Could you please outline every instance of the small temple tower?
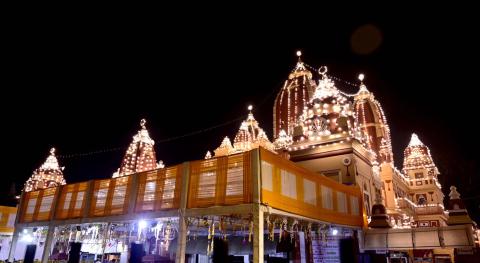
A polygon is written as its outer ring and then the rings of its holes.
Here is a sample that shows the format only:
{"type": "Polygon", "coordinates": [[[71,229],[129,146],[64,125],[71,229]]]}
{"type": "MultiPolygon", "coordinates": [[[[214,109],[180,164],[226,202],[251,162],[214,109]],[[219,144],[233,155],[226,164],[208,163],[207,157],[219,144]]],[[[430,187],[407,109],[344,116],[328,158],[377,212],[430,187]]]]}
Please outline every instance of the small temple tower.
{"type": "Polygon", "coordinates": [[[294,127],[297,126],[297,120],[303,113],[304,108],[312,96],[315,90],[315,83],[312,77],[312,72],[307,69],[305,64],[301,59],[302,52],[297,50],[298,61],[295,67],[289,75],[283,86],[275,99],[273,112],[274,112],[273,126],[274,128],[274,139],[278,138],[281,130],[284,130],[288,135],[292,136],[294,132],[294,127]]]}
{"type": "Polygon", "coordinates": [[[50,154],[44,163],[37,169],[33,173],[31,177],[27,180],[25,184],[24,191],[27,192],[48,188],[66,184],[63,174],[64,167],[60,167],[57,159],[55,155],[55,148],[50,149],[50,154]]]}
{"type": "Polygon", "coordinates": [[[163,168],[162,162],[156,163],[156,156],[154,148],[155,141],[150,138],[148,131],[146,128],[146,120],[142,119],[140,123],[141,128],[135,136],[133,136],[133,140],[129,146],[123,159],[121,166],[118,171],[113,174],[113,178],[119,177],[135,173],[152,170],[158,168],[163,168]]]}
{"type": "Polygon", "coordinates": [[[444,196],[441,190],[441,186],[437,176],[439,172],[432,159],[429,148],[423,144],[415,133],[413,133],[410,141],[404,152],[404,160],[403,169],[404,173],[409,180],[409,191],[410,199],[415,205],[416,222],[417,226],[438,226],[445,225],[446,217],[444,211],[443,200],[444,196]]]}
{"type": "Polygon", "coordinates": [[[214,150],[215,157],[224,156],[247,151],[260,147],[260,146],[270,151],[274,152],[275,147],[273,143],[269,140],[266,134],[259,124],[255,119],[252,112],[253,107],[251,105],[248,107],[249,113],[247,119],[242,122],[238,131],[235,137],[233,145],[228,137],[224,138],[221,144],[218,148],[214,150]]]}

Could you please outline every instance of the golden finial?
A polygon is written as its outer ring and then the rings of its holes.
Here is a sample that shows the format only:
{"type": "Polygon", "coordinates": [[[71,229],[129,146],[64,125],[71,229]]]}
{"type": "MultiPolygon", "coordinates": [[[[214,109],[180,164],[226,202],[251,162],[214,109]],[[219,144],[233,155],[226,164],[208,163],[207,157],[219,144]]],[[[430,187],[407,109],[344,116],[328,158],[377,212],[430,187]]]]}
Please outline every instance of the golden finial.
{"type": "Polygon", "coordinates": [[[250,105],[249,104],[248,109],[250,112],[251,114],[251,112],[253,108],[253,107],[254,106],[250,105]]]}

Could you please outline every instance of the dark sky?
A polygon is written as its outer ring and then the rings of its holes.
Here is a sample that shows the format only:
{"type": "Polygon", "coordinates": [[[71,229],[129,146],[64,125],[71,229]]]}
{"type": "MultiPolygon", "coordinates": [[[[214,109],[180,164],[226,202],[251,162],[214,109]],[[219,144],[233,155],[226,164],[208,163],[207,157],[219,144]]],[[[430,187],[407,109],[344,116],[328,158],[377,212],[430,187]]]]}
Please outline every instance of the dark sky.
{"type": "MultiPolygon", "coordinates": [[[[199,17],[182,23],[166,19],[120,22],[116,19],[93,21],[86,17],[73,21],[58,20],[19,22],[5,36],[3,83],[4,95],[1,107],[4,136],[3,181],[0,188],[4,197],[13,181],[19,190],[35,168],[43,162],[52,146],[56,147],[59,155],[79,154],[121,147],[121,150],[60,159],[68,183],[98,178],[108,178],[116,170],[133,135],[138,131],[140,118],[146,118],[151,137],[157,142],[211,127],[245,115],[247,104],[254,104],[254,114],[271,138],[272,132],[273,99],[296,62],[295,51],[301,48],[305,63],[315,67],[327,64],[332,75],[354,83],[359,72],[366,73],[365,83],[382,104],[391,127],[396,165],[401,168],[403,160],[403,152],[412,132],[416,132],[422,141],[429,146],[441,174],[440,178],[445,193],[451,184],[456,184],[474,216],[479,220],[479,189],[477,122],[478,105],[474,94],[478,88],[478,42],[475,35],[478,31],[467,17],[448,20],[441,16],[426,18],[422,15],[370,16],[360,14],[330,19],[323,17],[309,21],[293,17],[287,22],[236,20],[225,14],[220,17],[199,17]],[[361,30],[371,24],[378,32],[361,30]]],[[[170,165],[203,157],[206,151],[217,147],[225,135],[233,136],[241,124],[237,122],[191,136],[156,144],[157,158],[170,165]]],[[[356,88],[336,82],[345,92],[355,92],[356,88]]]]}

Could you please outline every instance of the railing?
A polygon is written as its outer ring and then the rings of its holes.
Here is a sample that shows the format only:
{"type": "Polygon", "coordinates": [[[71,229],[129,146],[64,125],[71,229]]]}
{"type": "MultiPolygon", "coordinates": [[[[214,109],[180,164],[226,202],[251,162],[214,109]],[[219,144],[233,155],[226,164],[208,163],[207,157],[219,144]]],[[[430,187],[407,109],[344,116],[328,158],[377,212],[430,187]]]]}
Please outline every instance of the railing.
{"type": "Polygon", "coordinates": [[[443,214],[444,212],[444,207],[440,204],[433,204],[419,205],[415,204],[411,201],[405,198],[398,198],[397,201],[398,208],[403,209],[408,209],[418,215],[437,214],[443,214]]]}
{"type": "Polygon", "coordinates": [[[139,174],[138,194],[136,199],[135,212],[158,211],[164,209],[170,209],[179,208],[180,198],[182,168],[181,164],[176,166],[147,172],[139,174]]]}
{"type": "Polygon", "coordinates": [[[398,198],[397,200],[397,204],[398,208],[403,209],[408,209],[413,212],[416,206],[414,203],[407,199],[403,198],[398,198]]]}
{"type": "Polygon", "coordinates": [[[88,187],[88,182],[83,182],[74,184],[66,185],[62,187],[61,194],[57,206],[55,218],[60,219],[77,218],[81,217],[86,205],[86,198],[88,187]]]}
{"type": "Polygon", "coordinates": [[[226,206],[252,203],[254,186],[251,179],[261,177],[261,185],[260,202],[277,209],[307,217],[339,224],[361,226],[363,222],[363,211],[362,198],[358,187],[347,186],[307,170],[261,148],[256,155],[252,155],[252,151],[234,155],[190,162],[184,164],[116,178],[77,183],[23,194],[19,211],[19,223],[82,218],[92,218],[164,211],[171,210],[169,214],[173,215],[180,206],[180,196],[185,193],[185,208],[203,208],[215,206],[226,206]],[[182,182],[183,178],[188,179],[187,185],[182,182]],[[254,161],[251,156],[257,156],[254,161]]]}
{"type": "Polygon", "coordinates": [[[355,225],[359,226],[363,225],[362,201],[360,189],[356,187],[340,184],[326,177],[316,174],[261,148],[260,154],[261,158],[261,176],[262,202],[274,208],[304,216],[330,222],[335,222],[339,224],[355,225]]]}
{"type": "Polygon", "coordinates": [[[436,214],[443,214],[444,212],[443,206],[436,204],[429,204],[427,205],[419,205],[416,207],[415,208],[415,214],[419,215],[436,214]]]}
{"type": "Polygon", "coordinates": [[[191,208],[248,203],[250,203],[252,190],[251,181],[251,151],[240,154],[192,162],[190,166],[190,181],[188,202],[187,207],[191,208]]]}
{"type": "Polygon", "coordinates": [[[54,205],[55,200],[55,196],[59,188],[58,187],[54,188],[50,188],[42,190],[29,192],[24,194],[24,200],[22,209],[22,213],[20,218],[20,222],[47,221],[51,219],[52,213],[52,208],[54,205]]]}

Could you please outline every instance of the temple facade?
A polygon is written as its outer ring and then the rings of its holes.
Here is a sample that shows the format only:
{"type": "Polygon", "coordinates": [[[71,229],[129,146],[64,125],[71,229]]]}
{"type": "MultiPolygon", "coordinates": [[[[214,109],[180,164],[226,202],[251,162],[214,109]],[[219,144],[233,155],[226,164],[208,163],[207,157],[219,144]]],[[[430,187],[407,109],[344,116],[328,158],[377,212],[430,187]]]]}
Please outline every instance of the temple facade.
{"type": "Polygon", "coordinates": [[[474,246],[473,224],[457,191],[452,185],[447,210],[443,207],[444,197],[438,177],[439,172],[428,148],[414,132],[404,152],[402,169],[394,164],[391,131],[380,103],[364,82],[365,75],[360,74],[357,93],[349,94],[341,90],[326,65],[316,69],[306,64],[298,51],[298,61],[275,99],[273,111],[273,140],[269,139],[261,124],[255,119],[252,106],[236,132],[233,143],[227,135],[212,152],[208,151],[202,160],[187,161],[177,165],[167,167],[156,160],[155,141],[150,137],[144,118],[140,123],[140,129],[128,147],[120,166],[111,178],[72,183],[67,186],[53,148],[46,161],[25,184],[16,216],[2,217],[9,227],[15,221],[9,253],[4,253],[5,259],[37,259],[43,262],[68,260],[73,262],[116,261],[121,262],[226,262],[226,258],[233,262],[353,262],[369,262],[377,257],[397,262],[446,262],[454,256],[454,250],[466,252],[474,246]],[[28,250],[36,247],[30,256],[28,250]]]}
{"type": "Polygon", "coordinates": [[[409,144],[405,149],[403,169],[397,169],[394,164],[390,130],[385,113],[380,103],[364,82],[364,74],[359,75],[358,93],[348,94],[340,90],[328,74],[327,68],[323,66],[318,69],[318,81],[314,76],[314,68],[305,64],[299,57],[299,61],[278,94],[273,109],[275,143],[283,145],[292,161],[312,171],[347,185],[357,185],[362,189],[366,209],[369,216],[372,205],[380,198],[387,211],[392,227],[444,226],[447,220],[443,204],[443,194],[437,177],[438,171],[428,148],[420,140],[414,133],[409,144]],[[286,138],[292,138],[290,142],[284,143],[286,138]]]}

